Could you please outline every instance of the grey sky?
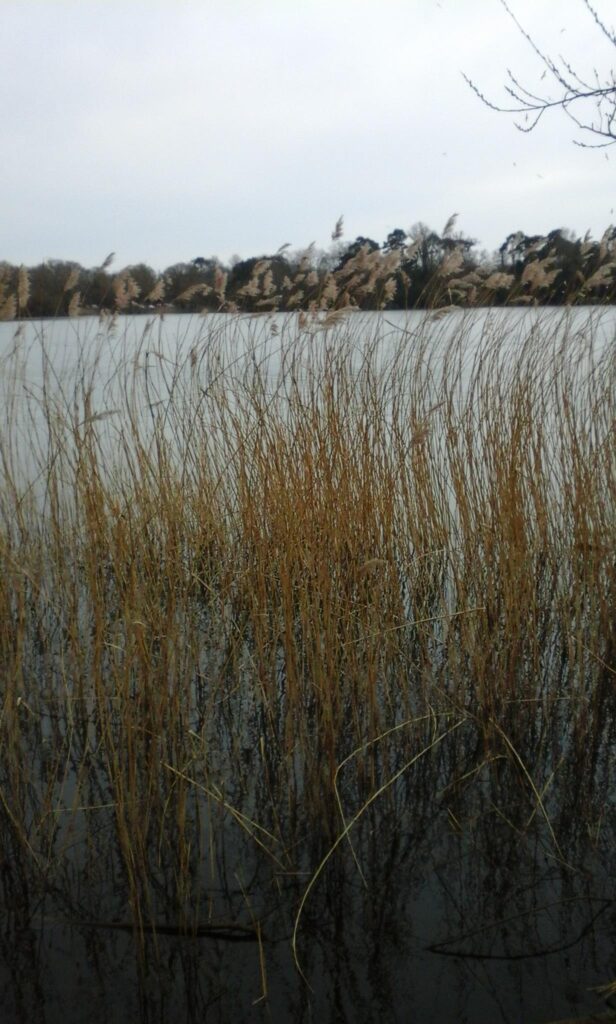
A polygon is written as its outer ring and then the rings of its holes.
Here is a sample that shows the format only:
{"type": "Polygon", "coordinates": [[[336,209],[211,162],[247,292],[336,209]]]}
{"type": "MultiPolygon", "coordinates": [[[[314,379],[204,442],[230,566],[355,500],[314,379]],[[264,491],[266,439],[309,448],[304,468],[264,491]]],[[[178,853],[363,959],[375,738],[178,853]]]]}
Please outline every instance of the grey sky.
{"type": "MultiPolygon", "coordinates": [[[[589,151],[572,146],[573,126],[560,112],[546,117],[532,135],[516,131],[512,118],[486,109],[463,82],[461,71],[467,71],[490,97],[501,98],[506,65],[533,87],[543,70],[497,0],[124,0],[0,0],[0,62],[3,100],[0,229],[0,259],[30,264],[55,256],[93,266],[115,249],[118,266],[143,260],[158,268],[198,256],[269,253],[288,241],[297,249],[313,241],[325,247],[337,216],[345,214],[345,240],[363,234],[382,241],[390,230],[422,220],[439,230],[452,212],[459,212],[458,227],[492,251],[512,230],[539,232],[562,226],[599,236],[614,218],[616,151],[589,151]]],[[[613,54],[579,0],[508,0],[519,18],[546,49],[569,58],[578,70],[609,69],[613,54]]],[[[598,11],[614,21],[613,0],[595,0],[598,11]]]]}

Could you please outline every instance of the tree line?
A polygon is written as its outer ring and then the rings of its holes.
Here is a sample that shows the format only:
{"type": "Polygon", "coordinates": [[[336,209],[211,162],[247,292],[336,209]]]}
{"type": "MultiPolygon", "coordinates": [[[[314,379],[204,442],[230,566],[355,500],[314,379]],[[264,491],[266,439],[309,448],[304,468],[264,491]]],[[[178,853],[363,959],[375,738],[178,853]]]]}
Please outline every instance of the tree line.
{"type": "Polygon", "coordinates": [[[361,235],[348,244],[342,241],[342,217],[332,234],[332,244],[325,250],[311,246],[295,253],[286,246],[274,253],[224,262],[200,256],[168,266],[160,275],[144,262],[113,271],[113,253],[98,267],[87,269],[72,261],[48,260],[31,268],[0,262],[0,320],[93,314],[137,313],[159,310],[194,312],[217,311],[233,312],[308,311],[344,309],[435,309],[451,306],[551,305],[612,303],[616,302],[616,227],[610,226],[599,239],[577,237],[567,229],[556,229],[545,235],[528,235],[520,230],[510,234],[492,255],[477,251],[477,241],[455,230],[455,215],[440,233],[419,222],[407,231],[396,228],[381,242],[361,235]]]}

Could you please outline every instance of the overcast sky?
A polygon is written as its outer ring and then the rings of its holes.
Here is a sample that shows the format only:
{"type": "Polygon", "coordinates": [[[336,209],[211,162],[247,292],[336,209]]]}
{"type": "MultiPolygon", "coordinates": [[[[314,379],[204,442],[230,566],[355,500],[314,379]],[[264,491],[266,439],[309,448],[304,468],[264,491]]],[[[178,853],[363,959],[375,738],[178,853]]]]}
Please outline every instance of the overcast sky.
{"type": "MultiPolygon", "coordinates": [[[[465,70],[489,96],[500,100],[507,65],[533,88],[544,70],[497,0],[71,0],[0,0],[0,80],[2,84],[0,259],[31,265],[47,258],[73,259],[92,267],[115,249],[118,267],[143,260],[157,269],[199,256],[240,257],[273,252],[283,244],[327,246],[336,218],[344,213],[345,241],[362,234],[382,242],[390,230],[423,221],[440,231],[451,213],[459,212],[458,228],[493,251],[511,231],[544,232],[559,226],[599,236],[613,219],[616,202],[616,151],[585,150],[572,146],[573,126],[559,111],[545,118],[532,135],[517,131],[511,117],[485,108],[461,78],[465,70]]],[[[509,4],[540,45],[569,59],[580,72],[613,67],[614,54],[580,0],[509,0],[509,4]]],[[[613,0],[596,0],[595,6],[612,25],[616,19],[613,0]]]]}

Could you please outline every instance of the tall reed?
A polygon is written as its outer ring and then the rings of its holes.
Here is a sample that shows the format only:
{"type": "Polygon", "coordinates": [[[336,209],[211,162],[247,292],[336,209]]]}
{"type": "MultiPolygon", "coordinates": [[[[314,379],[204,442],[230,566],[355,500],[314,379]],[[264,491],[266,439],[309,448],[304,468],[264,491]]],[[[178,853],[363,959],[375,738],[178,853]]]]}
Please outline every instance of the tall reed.
{"type": "Polygon", "coordinates": [[[97,815],[111,813],[136,921],[147,918],[156,874],[172,863],[178,897],[190,917],[193,865],[213,859],[212,837],[231,825],[283,871],[298,868],[307,824],[339,834],[341,767],[353,753],[354,772],[344,772],[343,800],[368,801],[388,777],[457,722],[442,759],[442,785],[513,770],[526,794],[527,818],[549,818],[553,775],[587,749],[596,750],[613,711],[616,518],[615,368],[613,345],[596,341],[598,322],[519,313],[506,319],[457,313],[437,322],[427,317],[385,334],[364,317],[206,318],[197,336],[168,342],[152,321],[136,344],[108,324],[82,348],[71,369],[59,367],[44,336],[17,335],[3,360],[3,421],[0,428],[0,816],[17,844],[46,872],[57,866],[76,838],[94,835],[97,815]],[[38,351],[38,380],[27,378],[38,351]]]}

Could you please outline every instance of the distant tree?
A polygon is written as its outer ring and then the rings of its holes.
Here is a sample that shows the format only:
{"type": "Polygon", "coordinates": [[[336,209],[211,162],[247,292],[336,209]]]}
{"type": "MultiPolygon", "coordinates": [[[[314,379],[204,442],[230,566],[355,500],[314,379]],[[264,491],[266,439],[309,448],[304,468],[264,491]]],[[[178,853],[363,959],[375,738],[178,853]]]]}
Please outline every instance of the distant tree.
{"type": "Polygon", "coordinates": [[[388,234],[386,239],[382,247],[384,252],[399,250],[402,250],[405,246],[407,242],[408,236],[406,232],[400,228],[396,228],[388,234]]]}
{"type": "Polygon", "coordinates": [[[428,276],[434,272],[442,256],[440,238],[436,232],[423,222],[420,221],[412,225],[409,231],[410,247],[413,253],[410,261],[413,268],[424,275],[428,276]]]}
{"type": "Polygon", "coordinates": [[[522,230],[509,234],[498,250],[502,270],[514,271],[520,275],[530,256],[534,253],[536,258],[537,248],[543,242],[543,236],[539,235],[527,236],[522,230]]]}
{"type": "Polygon", "coordinates": [[[498,250],[501,270],[513,275],[517,282],[523,282],[529,275],[524,272],[533,263],[542,263],[546,272],[550,274],[549,299],[546,295],[544,300],[552,303],[565,302],[575,289],[577,279],[581,277],[583,265],[581,241],[566,229],[562,228],[553,230],[546,235],[527,235],[521,231],[510,234],[498,250]]]}
{"type": "Polygon", "coordinates": [[[347,245],[343,250],[339,258],[337,265],[335,269],[339,272],[351,259],[355,259],[363,248],[368,252],[373,252],[380,249],[379,243],[372,239],[362,236],[358,236],[355,240],[347,245]]]}
{"type": "Polygon", "coordinates": [[[165,301],[171,303],[182,311],[193,312],[199,311],[205,308],[217,308],[218,302],[214,294],[214,280],[218,261],[206,261],[203,267],[195,266],[195,261],[187,262],[180,262],[170,266],[164,271],[163,278],[165,286],[165,301]]]}
{"type": "Polygon", "coordinates": [[[240,289],[248,285],[253,276],[254,270],[257,265],[264,257],[250,257],[250,258],[238,260],[233,266],[230,272],[229,281],[227,288],[230,294],[234,294],[240,289]]]}
{"type": "Polygon", "coordinates": [[[589,300],[616,303],[616,227],[611,225],[604,233],[599,242],[591,240],[588,236],[581,243],[582,256],[584,263],[584,283],[580,291],[579,300],[585,302],[589,300]]]}
{"type": "Polygon", "coordinates": [[[125,267],[125,273],[128,273],[135,282],[139,290],[138,302],[142,303],[153,289],[157,280],[157,275],[153,269],[147,264],[142,263],[125,267]]]}
{"type": "Polygon", "coordinates": [[[113,308],[112,277],[103,266],[100,266],[83,271],[82,280],[84,303],[92,309],[108,309],[113,308]]]}
{"type": "Polygon", "coordinates": [[[412,299],[412,305],[418,307],[445,304],[452,301],[451,290],[452,281],[469,273],[476,267],[476,261],[471,254],[476,241],[453,230],[457,216],[454,214],[448,221],[440,235],[423,222],[416,223],[409,230],[409,244],[404,252],[406,256],[401,268],[409,281],[409,293],[412,299]]]}
{"type": "MultiPolygon", "coordinates": [[[[272,276],[272,283],[273,287],[276,292],[280,291],[284,280],[288,276],[292,269],[285,255],[278,253],[268,259],[268,269],[272,276]]],[[[313,264],[317,265],[320,256],[315,250],[313,264]]]]}
{"type": "MultiPolygon", "coordinates": [[[[485,105],[499,112],[523,115],[523,121],[516,121],[516,127],[523,132],[532,132],[547,111],[559,108],[571,119],[581,137],[573,140],[575,144],[587,148],[600,148],[616,144],[616,71],[614,66],[601,77],[595,69],[585,78],[562,56],[553,57],[540,48],[528,31],[522,26],[505,0],[499,1],[536,55],[544,69],[540,79],[548,78],[547,89],[551,83],[556,91],[536,91],[522,84],[517,76],[508,68],[505,89],[510,101],[503,105],[488,99],[469,76],[463,75],[467,83],[485,105]]],[[[610,28],[589,0],[580,0],[595,23],[598,33],[614,48],[616,60],[616,30],[610,28]]]]}
{"type": "Polygon", "coordinates": [[[48,260],[30,269],[29,275],[30,285],[30,293],[28,305],[28,314],[33,317],[62,316],[67,314],[72,295],[76,287],[83,288],[85,281],[82,268],[76,262],[56,260],[48,260]]]}

